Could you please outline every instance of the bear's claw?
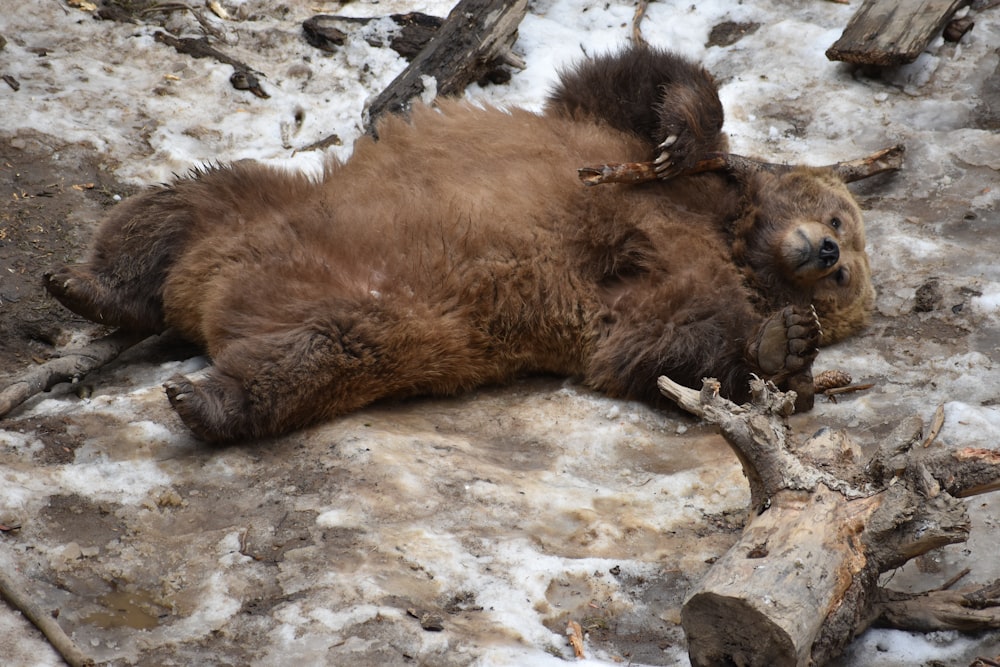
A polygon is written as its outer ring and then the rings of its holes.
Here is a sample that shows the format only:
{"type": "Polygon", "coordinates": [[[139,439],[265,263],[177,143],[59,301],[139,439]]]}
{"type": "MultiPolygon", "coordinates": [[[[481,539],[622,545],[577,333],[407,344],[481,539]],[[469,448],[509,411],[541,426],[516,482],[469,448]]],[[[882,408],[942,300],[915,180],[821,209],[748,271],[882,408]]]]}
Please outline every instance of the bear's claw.
{"type": "Polygon", "coordinates": [[[698,150],[688,128],[682,126],[668,130],[668,135],[657,147],[658,152],[654,158],[654,171],[661,180],[668,180],[679,175],[686,169],[693,165],[697,157],[694,153],[698,150]]]}

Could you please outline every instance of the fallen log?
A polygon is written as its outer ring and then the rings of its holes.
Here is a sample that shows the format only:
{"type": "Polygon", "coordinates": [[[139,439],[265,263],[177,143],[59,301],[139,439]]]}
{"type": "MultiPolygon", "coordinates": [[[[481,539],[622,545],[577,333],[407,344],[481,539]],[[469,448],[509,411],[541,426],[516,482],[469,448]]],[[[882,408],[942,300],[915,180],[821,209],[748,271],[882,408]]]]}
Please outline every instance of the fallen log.
{"type": "Polygon", "coordinates": [[[462,92],[470,83],[478,80],[503,63],[522,66],[522,62],[511,53],[510,48],[516,38],[519,25],[527,10],[527,0],[463,0],[455,6],[427,44],[404,71],[398,76],[367,106],[365,122],[369,132],[373,132],[375,121],[384,113],[406,113],[412,99],[425,93],[428,79],[435,81],[435,95],[448,96],[462,92]]]}
{"type": "MultiPolygon", "coordinates": [[[[718,395],[718,382],[706,380],[700,393],[660,377],[659,390],[683,408],[718,426],[741,462],[751,489],[751,516],[739,541],[715,563],[684,603],[681,615],[692,665],[800,666],[824,664],[840,654],[849,641],[877,620],[892,619],[889,609],[900,609],[899,597],[878,587],[879,575],[935,548],[966,540],[970,527],[962,497],[1000,489],[1000,451],[980,449],[913,449],[922,439],[922,422],[907,420],[882,443],[873,457],[866,460],[848,435],[824,429],[800,445],[793,444],[786,420],[796,397],[756,378],[751,383],[752,402],[740,407],[718,395]]],[[[909,618],[915,617],[911,605],[935,605],[934,613],[920,616],[926,627],[961,629],[974,620],[980,627],[1000,627],[1000,607],[982,606],[970,615],[971,604],[956,597],[939,596],[909,599],[909,618]]]]}
{"type": "MultiPolygon", "coordinates": [[[[578,168],[578,176],[583,183],[589,186],[612,183],[641,183],[655,181],[660,178],[654,162],[641,162],[611,163],[578,168]]],[[[878,174],[901,169],[905,147],[900,144],[877,151],[862,158],[835,163],[821,167],[831,169],[846,182],[861,180],[878,174]]],[[[712,171],[729,171],[735,173],[749,173],[761,171],[779,173],[791,170],[795,165],[773,163],[735,154],[712,154],[672,178],[712,171]]]]}
{"type": "Polygon", "coordinates": [[[881,66],[896,66],[914,62],[935,36],[941,32],[958,8],[968,4],[971,0],[866,0],[850,20],[842,35],[826,52],[827,59],[858,64],[881,66]]]}

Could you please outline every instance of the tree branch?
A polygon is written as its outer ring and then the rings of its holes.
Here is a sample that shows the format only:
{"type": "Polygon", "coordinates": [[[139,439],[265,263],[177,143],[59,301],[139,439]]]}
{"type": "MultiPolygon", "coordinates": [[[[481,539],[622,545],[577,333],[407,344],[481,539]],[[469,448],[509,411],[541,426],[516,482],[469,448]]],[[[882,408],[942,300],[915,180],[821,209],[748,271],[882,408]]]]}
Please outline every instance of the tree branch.
{"type": "Polygon", "coordinates": [[[37,394],[50,389],[60,382],[71,381],[75,382],[90,372],[113,361],[124,351],[147,337],[145,335],[123,332],[119,330],[76,349],[68,351],[62,356],[31,368],[21,376],[16,378],[0,392],[0,419],[28,399],[37,394]]]}
{"type": "MultiPolygon", "coordinates": [[[[823,167],[831,170],[846,182],[853,182],[886,172],[899,170],[902,166],[905,147],[901,144],[880,150],[861,158],[830,164],[823,167]]],[[[590,186],[608,183],[640,183],[656,181],[660,179],[653,162],[626,162],[583,167],[578,170],[578,176],[583,183],[590,186]]],[[[713,154],[697,162],[690,168],[683,171],[673,178],[711,171],[727,171],[739,175],[764,171],[772,173],[783,173],[791,170],[795,166],[762,161],[755,158],[731,154],[713,154]]]]}
{"type": "Polygon", "coordinates": [[[90,667],[94,666],[94,660],[84,654],[73,641],[62,629],[51,615],[40,608],[16,583],[13,578],[0,569],[0,596],[32,622],[43,634],[54,648],[71,667],[90,667]]]}

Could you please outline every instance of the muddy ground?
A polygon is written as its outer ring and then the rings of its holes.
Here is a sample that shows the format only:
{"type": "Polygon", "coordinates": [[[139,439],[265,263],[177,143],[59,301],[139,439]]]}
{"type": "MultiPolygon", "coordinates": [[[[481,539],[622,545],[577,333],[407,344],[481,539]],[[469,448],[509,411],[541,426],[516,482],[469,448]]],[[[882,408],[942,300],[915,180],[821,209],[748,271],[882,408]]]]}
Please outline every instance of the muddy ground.
{"type": "MultiPolygon", "coordinates": [[[[1,525],[0,564],[26,581],[39,602],[94,658],[116,664],[527,665],[572,658],[562,632],[569,618],[583,623],[594,664],[685,664],[678,612],[688,589],[737,538],[749,495],[736,460],[711,429],[685,416],[601,398],[559,378],[535,378],[453,399],[386,404],[276,440],[211,449],[190,438],[170,410],[159,384],[170,374],[198,369],[206,361],[177,341],[149,340],[77,385],[61,385],[0,422],[1,525]]],[[[910,413],[929,419],[939,404],[947,409],[939,446],[997,446],[1000,424],[994,365],[1000,360],[997,176],[1000,59],[989,43],[1000,22],[987,14],[964,54],[939,45],[943,66],[922,86],[876,82],[862,76],[802,75],[811,89],[872,87],[877,102],[856,111],[864,119],[851,150],[860,154],[900,140],[907,145],[907,169],[854,187],[866,213],[879,300],[872,326],[859,338],[823,352],[817,368],[838,368],[875,387],[793,417],[792,427],[803,436],[825,425],[848,429],[867,448],[910,413]],[[962,104],[962,114],[932,118],[949,104],[962,104]]],[[[78,258],[100,214],[139,186],[117,179],[123,165],[150,159],[147,145],[129,154],[24,128],[7,114],[0,129],[0,375],[11,375],[103,330],[63,310],[41,290],[41,274],[54,264],[78,258]]],[[[984,495],[969,500],[972,528],[970,542],[937,550],[892,575],[894,587],[930,589],[968,567],[967,581],[984,583],[1000,577],[1000,498],[984,495]]],[[[1000,656],[997,635],[869,633],[856,642],[843,665],[970,664],[977,655],[1000,656]]],[[[731,50],[713,64],[723,85],[759,75],[751,62],[761,45],[788,7],[761,3],[752,21],[718,21],[707,42],[731,50]]],[[[765,114],[781,136],[756,152],[827,138],[816,99],[778,98],[729,109],[737,129],[765,114]]],[[[13,665],[58,664],[58,658],[29,624],[7,608],[0,609],[0,653],[13,665]]],[[[805,26],[837,24],[836,9],[798,3],[805,26]]],[[[294,41],[305,7],[293,6],[271,19],[294,41]]],[[[187,77],[191,64],[178,54],[155,52],[187,77]]]]}

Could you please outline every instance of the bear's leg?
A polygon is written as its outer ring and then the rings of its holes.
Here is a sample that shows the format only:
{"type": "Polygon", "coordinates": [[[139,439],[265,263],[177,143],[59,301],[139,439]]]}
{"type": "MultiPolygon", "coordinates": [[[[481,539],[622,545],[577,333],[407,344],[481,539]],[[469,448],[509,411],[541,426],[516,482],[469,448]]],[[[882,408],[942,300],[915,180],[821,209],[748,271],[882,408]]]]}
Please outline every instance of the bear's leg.
{"type": "Polygon", "coordinates": [[[240,381],[213,368],[208,371],[207,376],[196,383],[182,375],[174,375],[164,385],[169,401],[184,423],[199,439],[210,442],[223,441],[249,435],[247,425],[242,422],[248,407],[248,397],[240,381]]]}
{"type": "Polygon", "coordinates": [[[676,54],[646,46],[633,46],[616,53],[587,60],[575,69],[564,74],[548,102],[548,111],[575,118],[588,117],[639,137],[650,144],[650,159],[655,159],[658,173],[664,178],[669,178],[708,154],[726,150],[728,141],[722,131],[724,113],[715,81],[703,67],[676,54]]]}
{"type": "Polygon", "coordinates": [[[185,243],[191,222],[191,214],[182,198],[174,190],[158,189],[129,199],[115,207],[99,228],[88,261],[65,266],[45,274],[42,282],[47,291],[69,309],[95,322],[139,332],[156,333],[164,330],[162,287],[167,270],[185,243]]]}
{"type": "Polygon", "coordinates": [[[213,366],[202,379],[176,376],[164,384],[169,400],[183,421],[199,437],[207,441],[223,441],[276,435],[360,408],[382,398],[434,394],[452,394],[502,377],[501,364],[471,342],[473,335],[461,322],[429,314],[425,317],[396,316],[374,308],[319,321],[290,329],[259,334],[233,341],[222,350],[213,353],[213,366]]]}
{"type": "MultiPolygon", "coordinates": [[[[702,294],[693,286],[682,293],[663,288],[646,301],[618,311],[614,322],[589,361],[586,377],[587,385],[616,396],[645,400],[658,404],[664,403],[656,386],[656,378],[662,374],[689,387],[700,387],[703,378],[713,377],[719,380],[724,395],[737,403],[749,398],[749,380],[752,373],[786,386],[809,375],[820,337],[818,321],[811,309],[790,306],[763,321],[748,303],[737,301],[721,305],[717,294],[702,294]]],[[[805,408],[812,394],[799,405],[805,408]]]]}
{"type": "Polygon", "coordinates": [[[186,425],[201,439],[212,442],[270,436],[300,427],[329,415],[346,412],[378,399],[378,388],[370,382],[377,373],[375,358],[370,347],[351,341],[340,331],[323,332],[307,326],[290,330],[256,335],[234,341],[213,357],[213,364],[204,377],[193,380],[179,375],[170,379],[164,386],[171,404],[186,425]]]}

